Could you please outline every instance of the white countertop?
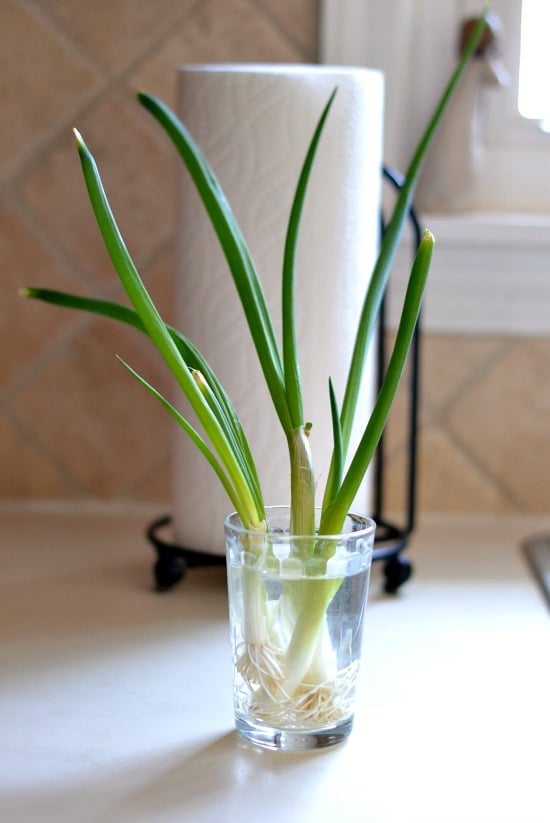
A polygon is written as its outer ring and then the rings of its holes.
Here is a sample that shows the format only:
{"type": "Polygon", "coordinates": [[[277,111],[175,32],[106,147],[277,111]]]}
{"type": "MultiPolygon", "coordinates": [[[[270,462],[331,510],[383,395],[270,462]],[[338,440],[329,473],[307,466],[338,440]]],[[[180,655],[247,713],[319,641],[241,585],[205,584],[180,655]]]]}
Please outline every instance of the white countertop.
{"type": "Polygon", "coordinates": [[[0,621],[0,820],[10,823],[92,823],[197,823],[262,821],[360,823],[543,823],[550,819],[548,768],[550,671],[548,611],[519,550],[520,541],[532,533],[550,530],[550,518],[424,518],[409,551],[416,574],[397,597],[380,595],[379,569],[374,572],[369,603],[356,724],[347,744],[307,755],[265,751],[242,743],[233,730],[225,581],[223,569],[195,570],[169,594],[152,591],[152,553],[143,536],[149,514],[100,511],[58,513],[4,505],[1,511],[0,621]]]}

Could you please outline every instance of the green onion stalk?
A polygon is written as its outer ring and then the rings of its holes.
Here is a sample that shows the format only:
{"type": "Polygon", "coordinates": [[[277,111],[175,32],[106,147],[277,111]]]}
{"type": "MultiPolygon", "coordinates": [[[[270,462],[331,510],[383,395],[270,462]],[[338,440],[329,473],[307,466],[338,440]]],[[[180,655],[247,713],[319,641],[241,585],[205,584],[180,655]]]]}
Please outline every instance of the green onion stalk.
{"type": "MultiPolygon", "coordinates": [[[[350,437],[357,409],[361,381],[380,306],[426,153],[449,100],[480,40],[486,20],[483,13],[470,41],[448,83],[414,153],[381,244],[364,299],[342,401],[339,405],[331,380],[327,389],[332,421],[333,452],[317,527],[315,515],[315,480],[309,435],[310,425],[304,416],[296,326],[295,296],[296,256],[300,222],[310,174],[337,89],[330,95],[314,131],[300,173],[289,216],[282,265],[282,336],[279,344],[258,273],[255,268],[245,240],[217,178],[187,128],[162,101],[142,91],[137,99],[167,133],[193,182],[220,243],[242,307],[271,399],[288,445],[291,498],[291,533],[312,538],[302,542],[305,568],[324,569],[327,559],[323,536],[339,534],[372,459],[391,410],[417,322],[428,274],[435,238],[425,230],[411,270],[393,351],[370,417],[354,453],[349,455],[350,437]]],[[[87,191],[103,240],[131,306],[34,287],[22,290],[23,295],[60,306],[95,313],[133,327],[150,337],[196,416],[195,426],[129,364],[121,361],[134,378],[166,409],[196,445],[221,483],[244,528],[253,532],[246,550],[259,563],[265,563],[270,551],[264,500],[255,462],[237,411],[210,364],[184,334],[164,322],[152,300],[126,246],[114,216],[94,158],[81,135],[74,131],[87,191]]],[[[281,622],[274,619],[260,575],[247,570],[243,581],[245,601],[245,647],[238,663],[241,673],[256,690],[256,700],[268,712],[285,700],[310,690],[304,705],[322,704],[324,712],[330,711],[330,701],[317,701],[316,690],[326,689],[335,667],[326,621],[326,611],[342,581],[315,576],[299,583],[286,581],[281,602],[287,638],[281,638],[281,622]]]]}

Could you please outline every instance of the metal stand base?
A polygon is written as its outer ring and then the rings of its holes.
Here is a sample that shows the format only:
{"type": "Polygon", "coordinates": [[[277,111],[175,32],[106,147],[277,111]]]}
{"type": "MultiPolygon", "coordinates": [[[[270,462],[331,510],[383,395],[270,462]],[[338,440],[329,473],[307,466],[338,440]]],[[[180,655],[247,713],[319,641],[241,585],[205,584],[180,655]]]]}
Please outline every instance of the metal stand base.
{"type": "MultiPolygon", "coordinates": [[[[152,522],[145,534],[154,547],[157,557],[153,570],[156,588],[160,592],[169,590],[183,579],[188,568],[194,568],[212,566],[225,566],[225,556],[199,552],[179,546],[169,540],[169,533],[172,522],[171,516],[167,515],[152,522]]],[[[389,594],[395,594],[402,585],[411,577],[413,568],[409,559],[402,555],[408,541],[408,535],[393,525],[378,521],[373,558],[374,562],[384,562],[383,572],[385,580],[384,591],[389,594]]]]}

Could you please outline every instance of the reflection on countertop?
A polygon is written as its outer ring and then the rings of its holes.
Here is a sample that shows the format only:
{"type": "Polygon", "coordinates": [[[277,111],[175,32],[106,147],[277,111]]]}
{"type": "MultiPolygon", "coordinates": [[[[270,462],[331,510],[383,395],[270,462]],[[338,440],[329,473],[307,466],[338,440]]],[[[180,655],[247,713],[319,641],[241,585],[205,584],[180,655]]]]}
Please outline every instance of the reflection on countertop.
{"type": "Polygon", "coordinates": [[[367,613],[364,659],[355,729],[346,745],[314,754],[285,754],[257,750],[239,741],[233,730],[225,576],[223,568],[195,569],[170,593],[153,591],[152,553],[144,537],[150,511],[102,507],[87,510],[6,504],[0,507],[2,558],[0,581],[0,729],[0,819],[11,821],[68,823],[107,820],[136,823],[267,820],[393,823],[540,823],[547,818],[547,743],[550,731],[548,707],[550,676],[548,611],[519,546],[530,535],[550,532],[550,517],[423,517],[409,549],[416,573],[397,596],[382,595],[379,569],[374,571],[367,613]]]}

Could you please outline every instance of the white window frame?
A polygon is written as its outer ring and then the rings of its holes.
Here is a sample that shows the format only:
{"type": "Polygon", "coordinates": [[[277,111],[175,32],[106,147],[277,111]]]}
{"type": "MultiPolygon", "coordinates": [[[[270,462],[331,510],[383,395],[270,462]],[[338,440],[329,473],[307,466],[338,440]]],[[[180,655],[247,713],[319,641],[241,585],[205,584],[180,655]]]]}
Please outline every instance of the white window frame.
{"type": "Polygon", "coordinates": [[[495,145],[501,146],[513,151],[526,149],[532,151],[533,149],[550,154],[550,136],[542,132],[536,120],[525,119],[519,114],[517,106],[520,54],[521,0],[493,0],[491,7],[503,22],[502,45],[504,59],[510,74],[510,84],[503,94],[487,95],[486,103],[488,111],[487,124],[487,139],[495,145]]]}
{"type": "MultiPolygon", "coordinates": [[[[436,234],[437,253],[424,316],[427,329],[445,332],[550,335],[550,209],[536,203],[532,210],[505,200],[512,184],[518,184],[521,205],[534,184],[550,171],[550,135],[542,134],[535,123],[523,120],[515,109],[514,89],[504,95],[487,91],[487,137],[491,160],[485,172],[494,176],[490,186],[496,186],[499,211],[483,206],[463,215],[422,215],[422,219],[436,234]],[[501,164],[513,158],[522,172],[503,177],[501,164]]],[[[472,0],[351,0],[321,0],[320,54],[323,63],[371,66],[382,69],[386,77],[385,161],[404,168],[444,82],[455,63],[456,38],[459,22],[464,16],[478,13],[483,3],[472,0]]],[[[491,7],[503,20],[505,29],[519,9],[519,0],[493,0],[491,7]]],[[[406,263],[396,270],[396,281],[406,278],[406,263]]],[[[550,193],[550,185],[542,187],[550,193]]]]}
{"type": "Polygon", "coordinates": [[[477,199],[480,208],[496,206],[501,210],[523,212],[531,211],[540,214],[550,214],[550,135],[542,132],[537,121],[524,119],[517,110],[518,80],[520,50],[521,0],[493,0],[491,7],[503,22],[503,47],[504,59],[510,69],[510,82],[509,87],[496,93],[485,91],[483,101],[486,108],[483,161],[482,168],[483,182],[478,185],[479,193],[477,199]],[[492,199],[487,201],[484,196],[482,186],[492,193],[492,199]]]}

